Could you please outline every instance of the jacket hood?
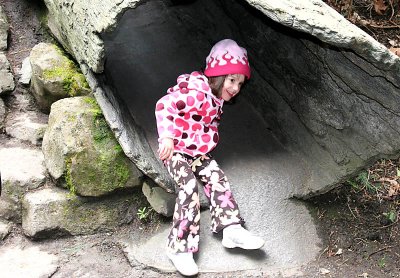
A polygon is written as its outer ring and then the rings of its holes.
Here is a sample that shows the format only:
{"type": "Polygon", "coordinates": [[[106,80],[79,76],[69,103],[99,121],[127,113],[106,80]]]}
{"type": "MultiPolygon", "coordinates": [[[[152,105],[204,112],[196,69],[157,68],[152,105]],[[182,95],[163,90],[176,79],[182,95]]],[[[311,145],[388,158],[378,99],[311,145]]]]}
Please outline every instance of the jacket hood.
{"type": "Polygon", "coordinates": [[[176,92],[174,91],[178,90],[182,93],[187,94],[190,90],[194,90],[202,92],[205,94],[212,96],[216,101],[220,103],[224,101],[223,100],[218,98],[213,94],[208,82],[208,78],[203,74],[201,72],[195,71],[189,74],[184,74],[180,75],[177,79],[177,85],[172,88],[168,89],[168,93],[176,92]]]}

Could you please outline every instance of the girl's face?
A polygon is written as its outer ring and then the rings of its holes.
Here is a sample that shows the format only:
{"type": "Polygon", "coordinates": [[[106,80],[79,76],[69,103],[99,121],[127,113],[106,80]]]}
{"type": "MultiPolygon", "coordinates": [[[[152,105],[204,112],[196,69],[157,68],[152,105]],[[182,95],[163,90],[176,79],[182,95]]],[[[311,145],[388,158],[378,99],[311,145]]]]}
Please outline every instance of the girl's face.
{"type": "Polygon", "coordinates": [[[228,74],[225,79],[222,87],[220,93],[220,98],[224,100],[224,101],[228,101],[240,92],[241,87],[243,84],[245,80],[245,76],[242,74],[228,74]]]}

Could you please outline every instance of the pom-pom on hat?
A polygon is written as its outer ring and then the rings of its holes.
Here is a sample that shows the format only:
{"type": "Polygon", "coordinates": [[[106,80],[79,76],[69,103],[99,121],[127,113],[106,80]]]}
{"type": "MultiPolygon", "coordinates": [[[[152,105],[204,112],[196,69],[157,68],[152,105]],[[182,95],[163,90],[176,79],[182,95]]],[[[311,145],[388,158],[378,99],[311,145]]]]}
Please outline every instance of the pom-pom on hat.
{"type": "Polygon", "coordinates": [[[215,44],[212,48],[209,54],[206,59],[206,67],[204,73],[207,77],[218,76],[232,74],[241,74],[245,75],[247,79],[250,79],[250,68],[247,55],[247,51],[243,48],[238,45],[234,40],[228,39],[224,39],[215,44]]]}

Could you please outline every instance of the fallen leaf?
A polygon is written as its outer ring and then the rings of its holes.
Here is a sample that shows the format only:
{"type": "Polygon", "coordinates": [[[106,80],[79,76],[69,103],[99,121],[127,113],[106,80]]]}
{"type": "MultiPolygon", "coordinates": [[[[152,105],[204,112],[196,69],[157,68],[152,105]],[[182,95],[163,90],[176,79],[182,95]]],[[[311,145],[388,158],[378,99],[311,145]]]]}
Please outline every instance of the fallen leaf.
{"type": "Polygon", "coordinates": [[[321,274],[324,275],[331,273],[330,272],[330,270],[323,268],[321,268],[319,269],[321,274]]]}
{"type": "Polygon", "coordinates": [[[387,5],[386,7],[384,0],[374,0],[374,9],[377,14],[382,15],[384,14],[388,7],[387,5]]]}

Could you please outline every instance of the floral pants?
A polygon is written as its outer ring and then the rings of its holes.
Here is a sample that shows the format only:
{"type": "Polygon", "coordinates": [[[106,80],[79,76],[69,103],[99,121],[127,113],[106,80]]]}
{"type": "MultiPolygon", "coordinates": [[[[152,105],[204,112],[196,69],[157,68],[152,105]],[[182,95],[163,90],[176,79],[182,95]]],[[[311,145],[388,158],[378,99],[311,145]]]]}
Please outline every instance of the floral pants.
{"type": "Polygon", "coordinates": [[[179,187],[173,218],[173,225],[168,238],[168,247],[174,252],[197,252],[199,243],[200,205],[198,187],[196,181],[199,180],[203,185],[205,194],[210,201],[211,223],[211,230],[216,233],[220,231],[225,227],[234,224],[245,223],[240,216],[238,206],[230,190],[230,185],[225,175],[216,162],[210,155],[205,155],[195,158],[179,153],[174,153],[172,159],[165,162],[167,169],[179,187]]]}

